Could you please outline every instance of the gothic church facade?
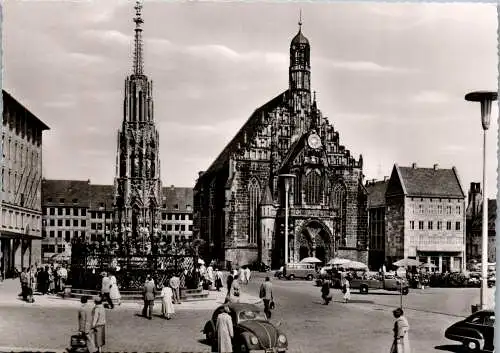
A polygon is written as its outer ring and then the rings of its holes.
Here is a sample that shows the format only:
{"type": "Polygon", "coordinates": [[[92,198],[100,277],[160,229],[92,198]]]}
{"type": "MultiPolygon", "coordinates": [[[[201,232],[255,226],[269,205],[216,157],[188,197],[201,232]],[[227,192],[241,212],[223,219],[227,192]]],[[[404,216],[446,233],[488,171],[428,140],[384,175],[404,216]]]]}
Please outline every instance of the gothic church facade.
{"type": "Polygon", "coordinates": [[[315,256],[326,262],[335,256],[366,262],[367,252],[367,192],[363,185],[362,156],[356,159],[349,150],[340,144],[339,133],[318,108],[315,95],[311,91],[310,45],[308,39],[303,35],[300,22],[299,33],[291,40],[290,51],[289,82],[288,89],[257,109],[211,165],[207,171],[200,173],[194,189],[194,234],[205,240],[205,253],[207,258],[230,262],[235,267],[258,261],[274,266],[283,265],[285,257],[285,189],[282,174],[293,174],[289,190],[289,230],[288,245],[289,262],[298,262],[304,257],[315,256]]]}

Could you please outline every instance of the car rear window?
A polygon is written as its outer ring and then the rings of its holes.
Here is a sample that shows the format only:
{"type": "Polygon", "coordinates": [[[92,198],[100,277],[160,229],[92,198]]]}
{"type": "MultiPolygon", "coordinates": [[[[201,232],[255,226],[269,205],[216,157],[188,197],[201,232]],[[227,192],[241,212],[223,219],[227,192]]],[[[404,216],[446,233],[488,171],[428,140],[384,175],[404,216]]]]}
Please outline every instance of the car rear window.
{"type": "Polygon", "coordinates": [[[247,311],[244,311],[240,312],[239,317],[240,320],[266,320],[267,318],[265,314],[261,312],[257,311],[245,310],[247,311]]]}

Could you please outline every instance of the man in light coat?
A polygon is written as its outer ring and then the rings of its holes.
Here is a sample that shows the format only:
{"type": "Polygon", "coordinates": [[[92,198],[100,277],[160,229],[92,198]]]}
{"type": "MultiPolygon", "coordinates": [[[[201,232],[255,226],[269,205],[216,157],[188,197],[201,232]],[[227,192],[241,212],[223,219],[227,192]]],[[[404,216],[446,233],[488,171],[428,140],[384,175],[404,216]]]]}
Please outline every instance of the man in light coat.
{"type": "Polygon", "coordinates": [[[154,301],[156,296],[156,290],[155,285],[150,275],[148,275],[145,283],[143,289],[143,294],[144,306],[142,311],[142,315],[150,320],[152,319],[152,314],[154,305],[154,301]]]}
{"type": "Polygon", "coordinates": [[[91,333],[93,314],[93,307],[88,301],[89,298],[86,296],[81,297],[81,306],[78,312],[78,330],[81,335],[86,339],[88,351],[93,353],[96,349],[94,343],[94,338],[93,331],[91,335],[91,333]]]}
{"type": "Polygon", "coordinates": [[[394,335],[394,339],[393,344],[390,351],[392,353],[410,353],[410,344],[408,336],[409,326],[407,319],[404,316],[404,311],[400,308],[398,308],[393,311],[393,314],[396,320],[395,321],[393,331],[394,335]]]}
{"type": "Polygon", "coordinates": [[[110,295],[111,283],[110,278],[106,272],[101,273],[103,276],[101,286],[101,296],[103,300],[107,302],[109,308],[112,309],[114,308],[114,304],[110,297],[110,295]]]}
{"type": "Polygon", "coordinates": [[[176,273],[174,276],[172,276],[169,282],[169,285],[172,290],[173,294],[173,300],[174,304],[179,304],[181,303],[180,298],[180,278],[179,278],[176,273]]]}
{"type": "Polygon", "coordinates": [[[230,314],[229,316],[230,310],[228,306],[224,306],[224,312],[220,314],[217,318],[217,322],[216,326],[218,338],[218,351],[216,352],[223,353],[233,353],[232,343],[232,339],[234,334],[233,331],[233,323],[230,314]]]}

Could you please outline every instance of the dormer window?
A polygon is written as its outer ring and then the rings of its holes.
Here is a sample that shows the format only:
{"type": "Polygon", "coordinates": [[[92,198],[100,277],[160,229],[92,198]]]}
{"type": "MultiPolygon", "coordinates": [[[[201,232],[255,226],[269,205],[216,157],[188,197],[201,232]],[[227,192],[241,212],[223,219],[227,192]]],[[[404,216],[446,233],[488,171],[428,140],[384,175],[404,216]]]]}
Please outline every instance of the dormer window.
{"type": "Polygon", "coordinates": [[[60,203],[64,203],[65,201],[64,197],[63,199],[62,197],[60,200],[60,203]]]}

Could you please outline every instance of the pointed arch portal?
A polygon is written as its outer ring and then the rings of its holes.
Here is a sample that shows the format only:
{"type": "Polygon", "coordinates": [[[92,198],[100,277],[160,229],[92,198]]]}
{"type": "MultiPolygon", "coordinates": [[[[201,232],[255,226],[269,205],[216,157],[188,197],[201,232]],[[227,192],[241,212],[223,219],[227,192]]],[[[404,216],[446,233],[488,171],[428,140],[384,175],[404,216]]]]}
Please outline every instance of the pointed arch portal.
{"type": "Polygon", "coordinates": [[[302,227],[297,235],[297,239],[298,243],[296,247],[298,254],[295,258],[299,261],[307,257],[316,257],[325,263],[331,258],[333,257],[334,252],[334,248],[331,233],[328,227],[322,222],[318,220],[313,220],[308,222],[302,227]]]}

